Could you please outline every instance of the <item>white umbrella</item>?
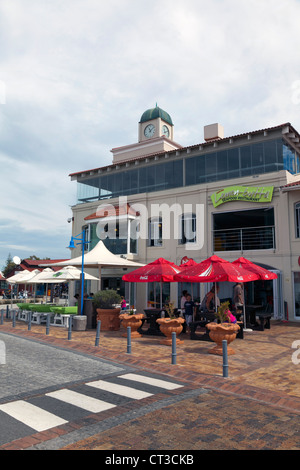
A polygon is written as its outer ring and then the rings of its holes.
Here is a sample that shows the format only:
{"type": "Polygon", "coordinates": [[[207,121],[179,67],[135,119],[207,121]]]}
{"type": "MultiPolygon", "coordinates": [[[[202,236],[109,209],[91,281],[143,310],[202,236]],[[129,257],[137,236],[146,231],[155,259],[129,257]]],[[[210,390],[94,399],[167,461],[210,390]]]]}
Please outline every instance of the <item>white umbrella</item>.
{"type": "MultiPolygon", "coordinates": [[[[79,269],[74,266],[67,266],[56,272],[47,273],[40,277],[40,282],[42,282],[42,280],[49,282],[63,282],[71,280],[80,280],[80,277],[82,273],[79,269]]],[[[98,278],[87,273],[84,273],[84,278],[87,280],[98,280],[98,278]]]]}
{"type": "MultiPolygon", "coordinates": [[[[7,282],[12,285],[15,284],[22,284],[31,283],[30,281],[33,277],[39,273],[39,270],[35,269],[36,270],[30,271],[27,270],[21,271],[7,279],[7,282]]],[[[12,302],[12,289],[11,291],[11,304],[12,302]]]]}

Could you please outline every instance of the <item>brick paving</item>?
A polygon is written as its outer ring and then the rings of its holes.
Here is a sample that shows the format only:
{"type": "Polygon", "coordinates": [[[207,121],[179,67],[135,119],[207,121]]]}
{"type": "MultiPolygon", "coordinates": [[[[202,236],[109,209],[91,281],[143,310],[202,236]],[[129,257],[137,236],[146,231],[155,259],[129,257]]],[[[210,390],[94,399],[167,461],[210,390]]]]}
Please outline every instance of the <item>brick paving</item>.
{"type": "MultiPolygon", "coordinates": [[[[130,450],[239,449],[259,449],[300,450],[300,364],[293,364],[292,355],[300,360],[300,356],[292,346],[295,341],[300,340],[300,324],[273,321],[270,330],[245,332],[243,340],[237,339],[231,344],[236,354],[229,357],[229,378],[222,378],[222,357],[208,354],[214,343],[203,341],[191,341],[187,335],[181,335],[185,342],[177,347],[177,365],[171,365],[171,347],[160,344],[160,337],[145,336],[132,340],[132,353],[127,355],[127,340],[122,336],[123,330],[115,332],[101,332],[99,346],[95,346],[96,331],[72,332],[72,339],[68,340],[68,331],[60,327],[51,327],[49,335],[45,334],[45,326],[33,325],[31,331],[27,331],[27,324],[18,321],[15,328],[9,321],[0,326],[0,331],[32,339],[109,360],[141,370],[148,371],[186,382],[188,386],[183,388],[191,395],[178,393],[178,400],[161,408],[146,412],[147,400],[135,405],[135,409],[141,408],[140,416],[136,418],[130,407],[93,415],[83,423],[69,423],[64,426],[31,436],[20,442],[2,447],[7,449],[20,448],[43,448],[41,444],[60,439],[67,433],[76,433],[77,440],[60,448],[76,450],[88,449],[103,450],[130,450]],[[80,440],[84,424],[105,423],[113,417],[120,417],[125,412],[130,414],[125,422],[120,422],[80,440]],[[208,391],[200,394],[200,389],[208,391]]],[[[162,399],[156,396],[154,400],[162,399]]]]}

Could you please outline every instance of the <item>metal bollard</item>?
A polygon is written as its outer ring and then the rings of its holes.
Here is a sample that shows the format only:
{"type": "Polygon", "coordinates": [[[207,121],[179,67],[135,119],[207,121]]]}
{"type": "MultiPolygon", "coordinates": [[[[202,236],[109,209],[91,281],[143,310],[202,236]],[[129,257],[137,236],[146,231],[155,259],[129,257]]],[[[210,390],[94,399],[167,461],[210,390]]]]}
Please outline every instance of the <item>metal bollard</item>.
{"type": "Polygon", "coordinates": [[[31,329],[32,314],[31,310],[28,314],[28,331],[32,330],[31,329]]]}
{"type": "Polygon", "coordinates": [[[12,312],[12,326],[15,327],[16,325],[16,313],[14,309],[12,312]]]}
{"type": "Polygon", "coordinates": [[[228,358],[227,345],[227,341],[225,340],[222,341],[223,357],[223,377],[228,377],[228,358]]]}
{"type": "Polygon", "coordinates": [[[97,323],[97,328],[96,335],[95,346],[99,346],[100,333],[101,321],[102,320],[98,320],[97,323]]]}
{"type": "Polygon", "coordinates": [[[71,340],[72,336],[72,316],[71,314],[69,320],[68,335],[68,340],[71,340]]]}
{"type": "Polygon", "coordinates": [[[4,310],[1,310],[1,317],[0,324],[3,325],[4,319],[4,310]]]}
{"type": "Polygon", "coordinates": [[[6,309],[6,319],[10,318],[9,317],[9,307],[7,304],[6,309]]]}
{"type": "Polygon", "coordinates": [[[47,314],[46,323],[46,335],[49,335],[50,327],[50,314],[47,314]]]}
{"type": "Polygon", "coordinates": [[[127,353],[130,354],[131,354],[131,327],[127,327],[127,353]]]}
{"type": "Polygon", "coordinates": [[[174,332],[172,332],[172,364],[176,365],[176,355],[177,357],[176,348],[176,333],[174,332]]]}

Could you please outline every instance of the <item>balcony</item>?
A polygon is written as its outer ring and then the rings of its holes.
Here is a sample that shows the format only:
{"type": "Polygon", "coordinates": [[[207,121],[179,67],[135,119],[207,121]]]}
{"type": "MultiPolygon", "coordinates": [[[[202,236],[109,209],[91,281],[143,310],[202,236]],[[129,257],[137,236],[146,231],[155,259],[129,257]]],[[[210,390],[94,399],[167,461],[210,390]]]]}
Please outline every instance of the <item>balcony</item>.
{"type": "Polygon", "coordinates": [[[248,227],[239,228],[216,230],[213,231],[213,240],[214,252],[223,251],[236,251],[259,250],[268,250],[276,248],[275,239],[275,226],[270,226],[248,227]]]}

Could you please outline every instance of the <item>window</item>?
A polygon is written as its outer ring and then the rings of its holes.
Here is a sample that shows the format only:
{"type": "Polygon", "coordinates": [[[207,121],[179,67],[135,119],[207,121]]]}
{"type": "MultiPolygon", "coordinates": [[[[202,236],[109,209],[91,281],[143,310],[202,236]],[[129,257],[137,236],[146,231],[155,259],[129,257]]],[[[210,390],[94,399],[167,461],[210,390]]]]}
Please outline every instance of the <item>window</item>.
{"type": "Polygon", "coordinates": [[[196,215],[194,214],[183,214],[181,217],[181,231],[180,233],[181,237],[179,242],[180,244],[195,243],[196,241],[196,215]]]}
{"type": "Polygon", "coordinates": [[[300,202],[299,202],[295,204],[295,234],[296,238],[300,238],[300,202]]]}
{"type": "Polygon", "coordinates": [[[149,220],[149,246],[154,246],[159,247],[157,246],[162,246],[162,219],[160,218],[153,218],[149,220]]]}
{"type": "Polygon", "coordinates": [[[214,229],[213,233],[214,251],[232,251],[255,250],[275,249],[275,231],[274,208],[268,208],[264,209],[256,209],[240,211],[219,213],[213,215],[213,223],[214,229]]]}

